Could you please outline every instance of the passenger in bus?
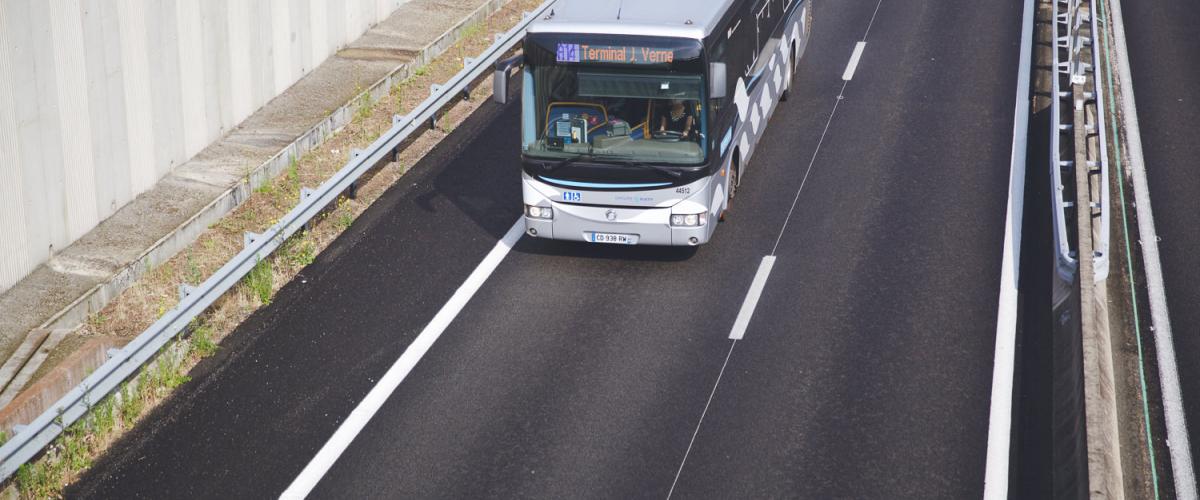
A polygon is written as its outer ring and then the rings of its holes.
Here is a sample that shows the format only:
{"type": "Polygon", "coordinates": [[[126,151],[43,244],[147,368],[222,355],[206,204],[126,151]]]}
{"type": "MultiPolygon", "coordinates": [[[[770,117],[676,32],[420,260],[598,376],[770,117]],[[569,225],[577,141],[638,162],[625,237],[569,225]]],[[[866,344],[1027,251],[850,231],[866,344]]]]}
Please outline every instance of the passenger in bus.
{"type": "Polygon", "coordinates": [[[689,105],[683,100],[673,100],[660,120],[659,132],[663,132],[667,131],[681,133],[681,139],[687,140],[691,138],[691,134],[694,123],[694,114],[692,111],[693,106],[689,105]]]}

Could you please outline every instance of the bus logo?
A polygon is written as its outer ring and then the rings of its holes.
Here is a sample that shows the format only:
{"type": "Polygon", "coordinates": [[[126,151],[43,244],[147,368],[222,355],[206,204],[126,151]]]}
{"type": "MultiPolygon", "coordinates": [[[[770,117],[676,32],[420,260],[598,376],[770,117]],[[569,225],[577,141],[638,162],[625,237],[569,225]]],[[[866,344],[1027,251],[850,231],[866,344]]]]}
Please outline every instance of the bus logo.
{"type": "Polygon", "coordinates": [[[559,43],[557,46],[557,55],[556,60],[561,63],[566,62],[571,62],[576,63],[580,62],[580,45],[578,44],[559,43]]]}

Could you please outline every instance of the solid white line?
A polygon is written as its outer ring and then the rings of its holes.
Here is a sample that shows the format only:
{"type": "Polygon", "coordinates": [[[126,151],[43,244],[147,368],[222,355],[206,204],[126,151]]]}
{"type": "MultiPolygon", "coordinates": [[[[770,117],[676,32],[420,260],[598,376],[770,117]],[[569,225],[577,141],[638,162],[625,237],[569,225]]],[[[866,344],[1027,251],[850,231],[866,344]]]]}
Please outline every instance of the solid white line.
{"type": "Polygon", "coordinates": [[[1011,157],[1009,198],[1007,208],[996,333],[988,439],[983,498],[987,500],[1002,500],[1008,497],[1015,360],[1017,317],[1018,282],[1020,270],[1021,245],[1029,115],[1030,109],[1030,78],[1033,36],[1034,0],[1026,0],[1024,5],[1011,157]]]}
{"type": "Polygon", "coordinates": [[[845,81],[850,81],[853,77],[863,52],[865,48],[866,42],[862,41],[858,41],[856,44],[846,68],[843,73],[842,78],[845,81]]]}
{"type": "Polygon", "coordinates": [[[776,256],[765,256],[762,260],[743,303],[728,338],[739,341],[743,338],[776,259],[776,256]]]}
{"type": "Polygon", "coordinates": [[[316,455],[280,496],[281,499],[304,499],[324,476],[340,456],[442,334],[467,303],[504,259],[523,234],[524,222],[519,219],[483,260],[381,379],[351,413],[316,455]]]}
{"type": "Polygon", "coordinates": [[[1110,22],[1113,32],[1121,94],[1121,116],[1125,121],[1127,149],[1131,166],[1138,227],[1155,338],[1156,353],[1159,369],[1168,445],[1171,458],[1176,494],[1182,500],[1196,500],[1198,495],[1179,377],[1159,252],[1157,235],[1153,216],[1138,118],[1128,56],[1120,0],[1111,0],[1110,22]]]}
{"type": "Polygon", "coordinates": [[[720,371],[711,391],[707,401],[690,441],[667,496],[667,500],[671,498],[675,489],[690,452],[694,445],[696,438],[725,371],[737,342],[735,339],[731,345],[720,371]]]}

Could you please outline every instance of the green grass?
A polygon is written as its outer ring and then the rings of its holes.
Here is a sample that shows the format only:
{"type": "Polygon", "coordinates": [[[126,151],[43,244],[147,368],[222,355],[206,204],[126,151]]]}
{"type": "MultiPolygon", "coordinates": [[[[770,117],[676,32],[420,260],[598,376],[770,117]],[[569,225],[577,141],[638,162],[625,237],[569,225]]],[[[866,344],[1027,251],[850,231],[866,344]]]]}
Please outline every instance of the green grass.
{"type": "Polygon", "coordinates": [[[90,418],[91,422],[91,426],[96,434],[103,436],[108,434],[115,428],[116,420],[116,400],[111,396],[104,399],[104,401],[94,407],[90,418]]]}
{"type": "Polygon", "coordinates": [[[154,368],[154,377],[153,381],[157,388],[173,389],[189,381],[190,377],[180,372],[181,361],[168,354],[165,356],[160,356],[154,368]]]}
{"type": "Polygon", "coordinates": [[[212,327],[206,324],[197,324],[192,330],[190,341],[190,351],[202,358],[209,357],[217,351],[218,346],[212,337],[212,327]]]}
{"type": "Polygon", "coordinates": [[[344,231],[350,227],[353,223],[353,214],[347,209],[340,209],[334,222],[339,231],[344,231]]]}
{"type": "Polygon", "coordinates": [[[372,103],[369,95],[365,94],[357,99],[357,104],[356,115],[360,121],[368,119],[373,115],[373,103],[372,103]]]}
{"type": "Polygon", "coordinates": [[[289,240],[287,245],[283,254],[285,260],[293,267],[304,267],[309,265],[315,260],[316,252],[315,244],[307,238],[305,234],[301,233],[302,234],[289,240]]]}
{"type": "MultiPolygon", "coordinates": [[[[131,426],[141,414],[144,405],[139,391],[127,383],[120,389],[120,414],[127,427],[131,426]]],[[[139,381],[143,378],[139,376],[139,381]]]]}
{"type": "Polygon", "coordinates": [[[87,318],[87,323],[93,330],[97,330],[105,324],[107,320],[107,318],[102,312],[98,312],[91,315],[87,318]]]}
{"type": "Polygon", "coordinates": [[[204,279],[198,265],[194,260],[190,251],[186,255],[187,276],[188,282],[193,285],[197,285],[204,279]]]}
{"type": "Polygon", "coordinates": [[[244,283],[254,296],[258,298],[263,305],[270,304],[273,288],[273,274],[271,265],[269,260],[260,260],[244,279],[244,283]]]}
{"type": "Polygon", "coordinates": [[[44,459],[33,464],[29,463],[23,464],[18,470],[16,479],[23,498],[57,498],[58,488],[65,472],[64,461],[44,459]]]}

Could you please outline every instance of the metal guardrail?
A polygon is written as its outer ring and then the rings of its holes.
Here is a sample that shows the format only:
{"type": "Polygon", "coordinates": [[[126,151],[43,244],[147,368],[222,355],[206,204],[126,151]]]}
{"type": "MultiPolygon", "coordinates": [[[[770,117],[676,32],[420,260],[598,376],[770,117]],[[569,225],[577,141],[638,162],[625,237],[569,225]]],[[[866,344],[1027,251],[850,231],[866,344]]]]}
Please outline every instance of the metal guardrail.
{"type": "Polygon", "coordinates": [[[1068,221],[1074,220],[1074,200],[1065,200],[1065,192],[1067,185],[1063,183],[1064,172],[1074,174],[1074,160],[1063,160],[1061,138],[1064,132],[1072,131],[1071,125],[1062,124],[1062,101],[1071,99],[1070,93],[1062,91],[1062,79],[1071,73],[1071,27],[1072,7],[1077,7],[1077,0],[1064,1],[1054,0],[1054,35],[1050,114],[1051,120],[1050,165],[1051,181],[1053,232],[1056,251],[1056,270],[1060,278],[1068,283],[1072,281],[1078,266],[1078,256],[1068,232],[1068,221]],[[1065,52],[1067,61],[1062,60],[1065,52]]]}
{"type": "Polygon", "coordinates": [[[1096,91],[1095,68],[1099,67],[1099,51],[1090,49],[1097,31],[1094,0],[1054,0],[1054,34],[1051,112],[1051,174],[1053,233],[1056,252],[1056,270],[1061,278],[1070,282],[1078,268],[1078,246],[1068,232],[1078,210],[1083,209],[1091,211],[1093,218],[1100,220],[1099,232],[1093,239],[1093,271],[1096,283],[1105,280],[1109,273],[1110,225],[1107,220],[1110,201],[1107,137],[1103,117],[1103,94],[1096,91]],[[1074,178],[1076,169],[1073,134],[1076,126],[1082,126],[1088,135],[1097,137],[1099,146],[1094,152],[1089,149],[1086,153],[1088,175],[1099,176],[1099,199],[1090,199],[1087,207],[1079,207],[1074,199],[1067,199],[1067,191],[1074,183],[1064,184],[1063,178],[1067,176],[1074,178]],[[1072,103],[1076,106],[1095,106],[1095,114],[1084,113],[1086,123],[1074,123],[1072,103]],[[1063,90],[1064,81],[1069,89],[1076,85],[1084,86],[1084,99],[1075,104],[1073,90],[1063,90]],[[1063,122],[1063,112],[1072,116],[1070,125],[1063,122]],[[1061,140],[1064,133],[1072,137],[1065,143],[1061,140]],[[1093,90],[1087,91],[1085,86],[1090,83],[1093,90]]]}
{"type": "Polygon", "coordinates": [[[1085,124],[1089,133],[1096,133],[1098,140],[1097,157],[1093,159],[1089,150],[1088,166],[1090,175],[1099,175],[1100,199],[1093,202],[1094,216],[1098,218],[1100,225],[1099,233],[1093,240],[1095,282],[1102,282],[1108,277],[1110,268],[1109,262],[1111,225],[1109,221],[1110,199],[1111,194],[1107,136],[1105,121],[1104,93],[1102,92],[1097,70],[1100,66],[1100,51],[1095,41],[1099,31],[1097,27],[1096,4],[1095,0],[1089,0],[1089,11],[1088,18],[1090,26],[1088,35],[1091,60],[1090,68],[1080,68],[1080,76],[1085,71],[1091,75],[1092,89],[1090,95],[1095,107],[1095,112],[1090,118],[1090,123],[1085,124]]]}
{"type": "Polygon", "coordinates": [[[397,154],[403,142],[428,123],[434,123],[439,112],[467,92],[473,82],[492,70],[494,63],[520,43],[529,24],[549,10],[556,0],[548,0],[533,11],[526,13],[516,26],[495,38],[494,42],[477,57],[464,59],[464,68],[442,85],[433,85],[430,96],[406,116],[394,116],[392,127],[366,149],[353,151],[349,162],[316,190],[302,189],[299,204],[262,234],[246,233],[244,249],[200,285],[195,287],[184,285],[180,287],[181,302],[123,348],[112,352],[109,360],[29,424],[18,429],[14,436],[0,448],[0,482],[12,477],[21,466],[35,457],[68,427],[85,416],[95,404],[112,394],[197,317],[248,274],[255,265],[280,247],[286,240],[308,224],[342,195],[355,189],[357,180],[364,174],[397,154]]]}

